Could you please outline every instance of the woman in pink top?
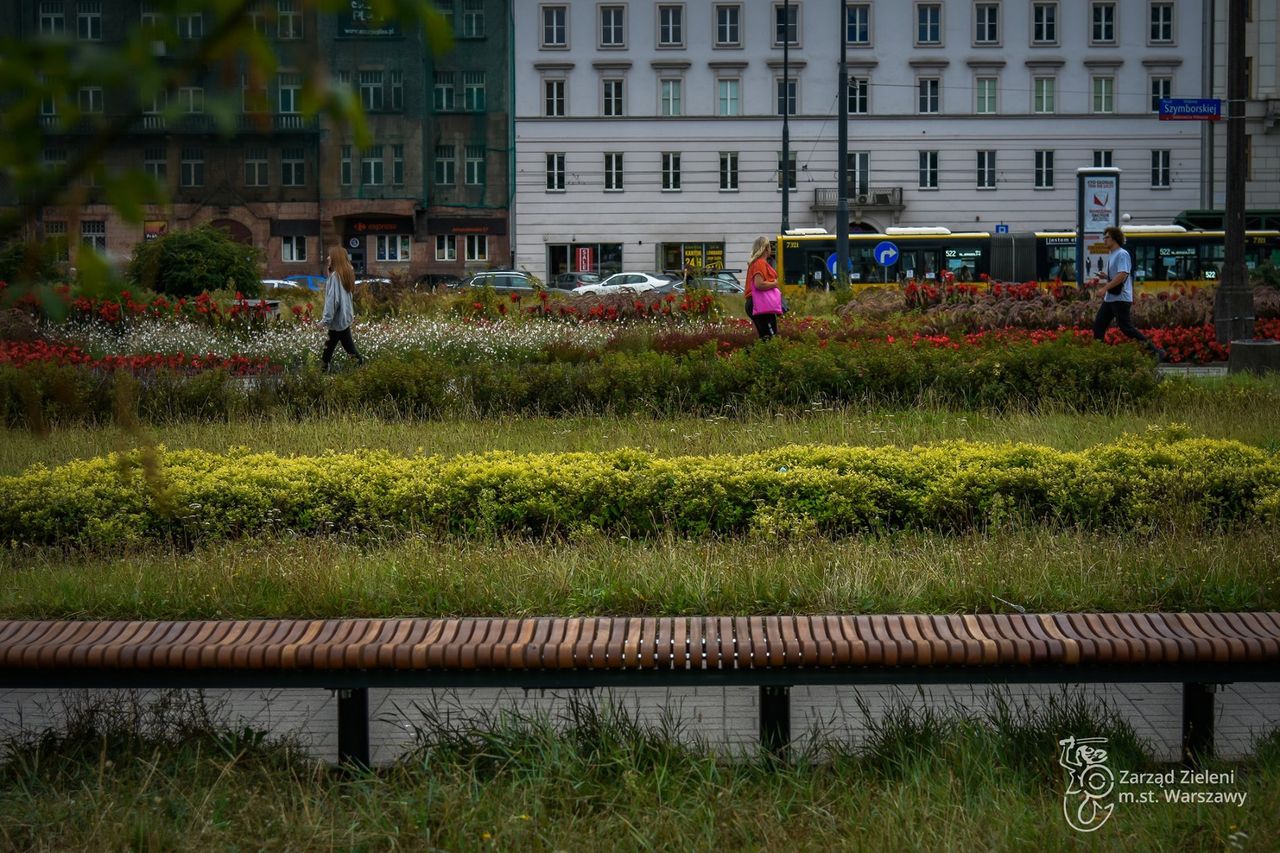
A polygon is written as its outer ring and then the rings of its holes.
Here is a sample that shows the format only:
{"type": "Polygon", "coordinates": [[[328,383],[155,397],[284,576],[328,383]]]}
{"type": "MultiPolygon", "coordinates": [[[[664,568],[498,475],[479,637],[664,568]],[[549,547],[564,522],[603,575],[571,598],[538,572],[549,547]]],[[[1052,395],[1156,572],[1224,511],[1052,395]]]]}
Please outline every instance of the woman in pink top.
{"type": "Polygon", "coordinates": [[[770,241],[762,235],[754,241],[747,270],[745,290],[748,310],[760,338],[766,340],[777,335],[777,317],[783,313],[781,292],[778,286],[776,270],[769,263],[770,241]]]}

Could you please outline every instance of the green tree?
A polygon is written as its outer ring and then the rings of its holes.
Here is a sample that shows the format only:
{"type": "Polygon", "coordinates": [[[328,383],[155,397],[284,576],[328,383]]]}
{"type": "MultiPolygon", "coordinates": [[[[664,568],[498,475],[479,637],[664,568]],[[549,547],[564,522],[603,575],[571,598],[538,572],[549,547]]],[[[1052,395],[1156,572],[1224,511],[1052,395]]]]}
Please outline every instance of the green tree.
{"type": "Polygon", "coordinates": [[[153,240],[143,241],[136,246],[126,275],[130,282],[171,296],[193,296],[205,291],[224,289],[239,291],[246,296],[257,296],[260,288],[261,260],[259,252],[255,248],[238,243],[222,230],[206,225],[191,230],[174,232],[153,240]]]}

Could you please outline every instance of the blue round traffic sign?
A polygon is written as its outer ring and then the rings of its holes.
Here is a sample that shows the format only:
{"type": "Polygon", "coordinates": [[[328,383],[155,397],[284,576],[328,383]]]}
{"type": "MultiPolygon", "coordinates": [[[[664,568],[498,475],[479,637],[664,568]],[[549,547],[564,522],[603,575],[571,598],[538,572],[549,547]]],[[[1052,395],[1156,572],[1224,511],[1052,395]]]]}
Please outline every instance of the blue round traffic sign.
{"type": "MultiPolygon", "coordinates": [[[[834,252],[826,258],[826,266],[828,270],[832,275],[836,275],[838,260],[838,254],[834,252]]],[[[851,255],[847,260],[847,268],[851,273],[854,268],[853,259],[851,255]]]]}
{"type": "Polygon", "coordinates": [[[892,266],[897,261],[900,256],[900,252],[895,244],[889,241],[882,241],[876,245],[873,251],[873,256],[878,264],[885,267],[892,266]]]}

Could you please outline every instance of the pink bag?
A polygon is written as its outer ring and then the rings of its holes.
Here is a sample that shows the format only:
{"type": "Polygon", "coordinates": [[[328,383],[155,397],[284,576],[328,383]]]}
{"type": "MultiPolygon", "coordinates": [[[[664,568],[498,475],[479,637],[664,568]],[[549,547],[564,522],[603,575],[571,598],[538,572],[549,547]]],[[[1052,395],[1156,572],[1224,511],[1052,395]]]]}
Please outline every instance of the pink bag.
{"type": "Polygon", "coordinates": [[[774,287],[766,290],[753,289],[752,296],[752,315],[773,314],[783,314],[781,288],[774,287]]]}

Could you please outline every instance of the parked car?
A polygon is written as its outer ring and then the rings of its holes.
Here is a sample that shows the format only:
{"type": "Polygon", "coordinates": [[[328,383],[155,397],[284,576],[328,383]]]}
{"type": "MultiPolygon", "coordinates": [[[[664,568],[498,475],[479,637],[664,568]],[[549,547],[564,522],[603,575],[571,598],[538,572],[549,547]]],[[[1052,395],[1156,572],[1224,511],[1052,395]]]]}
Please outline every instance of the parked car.
{"type": "Polygon", "coordinates": [[[509,270],[511,271],[486,271],[474,274],[461,282],[460,288],[469,289],[490,287],[495,291],[501,293],[510,293],[530,294],[538,290],[531,276],[524,272],[509,270]]]}
{"type": "Polygon", "coordinates": [[[314,274],[296,274],[285,277],[285,281],[295,282],[307,289],[313,291],[323,291],[327,280],[326,276],[314,274]]]}
{"type": "Polygon", "coordinates": [[[463,280],[457,275],[445,273],[446,274],[425,274],[419,277],[415,284],[415,290],[422,292],[434,292],[457,288],[463,280]]]}
{"type": "Polygon", "coordinates": [[[610,276],[598,284],[585,284],[574,289],[573,293],[577,295],[610,295],[620,293],[645,293],[659,287],[669,285],[679,278],[665,274],[620,272],[610,276]]]}
{"type": "Polygon", "coordinates": [[[557,275],[552,281],[551,287],[558,289],[572,290],[580,286],[600,283],[602,280],[601,276],[595,273],[582,271],[584,272],[568,272],[557,275]]]}
{"type": "Polygon", "coordinates": [[[391,279],[384,277],[358,276],[355,280],[355,286],[367,285],[374,287],[386,286],[392,284],[391,279]]]}
{"type": "Polygon", "coordinates": [[[719,276],[694,279],[694,287],[722,294],[740,294],[744,293],[744,287],[739,283],[719,276]]]}
{"type": "Polygon", "coordinates": [[[261,289],[263,293],[271,292],[294,291],[301,291],[306,288],[300,283],[292,280],[284,279],[261,279],[261,289]]]}

